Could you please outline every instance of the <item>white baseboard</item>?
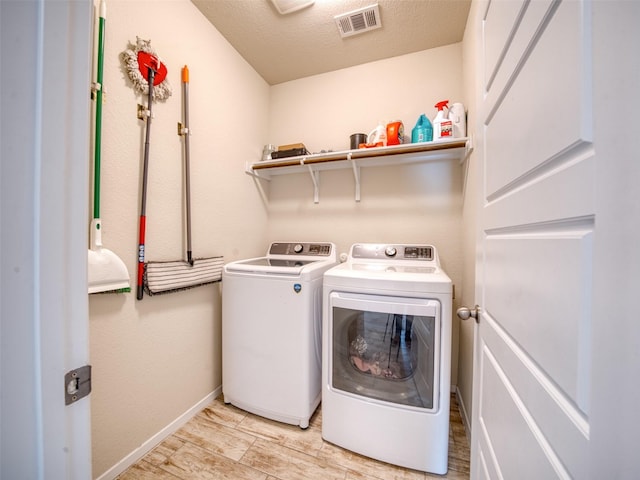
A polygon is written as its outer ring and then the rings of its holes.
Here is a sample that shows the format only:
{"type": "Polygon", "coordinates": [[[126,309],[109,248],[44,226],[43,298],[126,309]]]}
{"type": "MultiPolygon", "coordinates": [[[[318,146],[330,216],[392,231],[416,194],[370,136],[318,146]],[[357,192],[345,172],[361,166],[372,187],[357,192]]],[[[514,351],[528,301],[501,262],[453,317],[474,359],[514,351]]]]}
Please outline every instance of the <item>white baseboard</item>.
{"type": "Polygon", "coordinates": [[[113,480],[127,469],[138,461],[165,439],[174,433],[219,396],[222,391],[221,385],[161,430],[146,441],[95,480],[113,480]]]}
{"type": "Polygon", "coordinates": [[[459,389],[456,387],[456,395],[460,409],[463,425],[465,427],[465,431],[469,444],[471,444],[471,420],[468,415],[468,411],[464,403],[459,389]]]}

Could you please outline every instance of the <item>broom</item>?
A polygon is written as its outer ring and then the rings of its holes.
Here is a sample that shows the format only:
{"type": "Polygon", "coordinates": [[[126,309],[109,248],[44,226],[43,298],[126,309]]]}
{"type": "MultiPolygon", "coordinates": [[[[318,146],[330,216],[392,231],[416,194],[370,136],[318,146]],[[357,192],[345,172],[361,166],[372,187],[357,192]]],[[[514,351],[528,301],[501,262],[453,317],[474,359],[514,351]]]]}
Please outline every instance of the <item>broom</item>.
{"type": "Polygon", "coordinates": [[[101,151],[101,129],[103,94],[103,75],[106,8],[105,0],[101,0],[99,8],[99,24],[97,62],[97,72],[95,88],[96,110],[94,145],[94,188],[93,219],[91,223],[90,242],[90,248],[88,252],[88,293],[125,292],[130,292],[129,274],[124,262],[114,253],[102,246],[100,211],[100,183],[101,151]]]}
{"type": "Polygon", "coordinates": [[[192,254],[191,231],[190,174],[190,165],[188,113],[188,94],[189,72],[186,64],[182,70],[182,76],[184,103],[184,124],[178,123],[178,135],[184,136],[185,178],[187,250],[187,260],[163,262],[147,262],[145,272],[145,289],[149,295],[163,294],[182,290],[220,281],[222,276],[222,269],[224,261],[222,256],[197,259],[193,259],[192,254]]]}

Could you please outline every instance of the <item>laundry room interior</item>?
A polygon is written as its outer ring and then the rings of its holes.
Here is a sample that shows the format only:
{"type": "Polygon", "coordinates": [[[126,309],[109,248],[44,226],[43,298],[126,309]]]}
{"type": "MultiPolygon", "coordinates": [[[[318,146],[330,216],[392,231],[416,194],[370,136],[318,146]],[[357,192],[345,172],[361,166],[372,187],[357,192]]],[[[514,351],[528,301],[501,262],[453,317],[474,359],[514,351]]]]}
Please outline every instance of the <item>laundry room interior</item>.
{"type": "MultiPolygon", "coordinates": [[[[434,244],[438,250],[441,263],[455,286],[454,309],[468,295],[473,300],[473,212],[465,212],[464,201],[469,162],[459,158],[361,169],[361,200],[355,201],[353,172],[348,169],[321,171],[317,204],[310,174],[303,172],[261,180],[246,174],[247,164],[260,161],[264,144],[282,145],[302,141],[310,152],[348,150],[351,133],[372,130],[380,121],[401,120],[408,134],[421,113],[434,117],[436,102],[446,99],[470,106],[470,76],[465,74],[465,45],[461,42],[269,86],[189,0],[162,2],[113,1],[108,4],[104,75],[105,92],[102,165],[102,215],[104,244],[123,258],[130,272],[135,272],[139,187],[144,123],[136,117],[136,103],[144,103],[144,97],[134,92],[122,69],[120,54],[139,37],[149,40],[167,68],[173,94],[165,101],[155,103],[150,147],[146,220],[146,259],[161,261],[181,258],[183,250],[182,143],[175,126],[181,118],[180,69],[189,66],[192,228],[194,257],[223,256],[225,262],[264,255],[269,244],[274,241],[335,242],[338,253],[346,253],[355,242],[434,244]]],[[[134,294],[90,295],[90,349],[94,380],[92,396],[93,473],[96,478],[138,453],[139,447],[210,402],[221,390],[221,283],[136,300],[134,294]]],[[[451,386],[468,409],[471,401],[471,327],[465,331],[453,317],[451,386]]]]}
{"type": "MultiPolygon", "coordinates": [[[[102,7],[100,0],[81,2],[2,2],[3,64],[3,477],[24,467],[90,470],[92,479],[113,480],[147,457],[169,479],[167,450],[185,445],[172,436],[192,420],[225,412],[236,422],[241,408],[223,404],[225,281],[221,278],[154,296],[141,289],[140,263],[184,262],[186,249],[196,260],[213,259],[227,265],[286,251],[287,257],[331,255],[331,298],[323,297],[349,341],[341,367],[355,378],[382,377],[397,386],[374,394],[407,397],[399,382],[423,372],[414,366],[420,344],[442,367],[406,400],[409,412],[426,408],[432,416],[459,409],[460,436],[476,455],[476,478],[514,478],[523,464],[541,478],[604,478],[615,460],[632,472],[632,446],[621,461],[614,439],[636,439],[624,415],[640,401],[640,390],[627,379],[637,377],[637,328],[622,299],[634,299],[635,275],[620,283],[617,268],[635,264],[637,231],[622,228],[618,212],[638,216],[634,189],[620,187],[638,176],[629,143],[602,141],[614,137],[609,123],[594,120],[617,114],[629,119],[637,104],[622,102],[636,87],[618,80],[640,70],[633,55],[622,63],[616,47],[637,31],[638,7],[632,2],[615,2],[619,10],[588,1],[495,2],[491,1],[349,0],[354,8],[378,4],[382,28],[340,40],[347,50],[393,26],[393,10],[415,17],[414,6],[447,4],[458,17],[457,29],[432,27],[441,41],[430,47],[291,77],[264,77],[204,14],[215,5],[260,5],[286,29],[329,2],[324,0],[282,16],[269,0],[106,0],[103,80],[97,86],[94,72],[102,7]],[[398,265],[383,261],[406,259],[406,273],[437,272],[441,282],[433,292],[420,291],[401,311],[389,302],[378,311],[352,307],[369,294],[366,281],[357,286],[358,267],[343,277],[340,269],[364,261],[400,278],[398,265]],[[124,264],[131,291],[85,295],[85,243],[91,244],[90,229],[124,264]],[[457,146],[410,149],[413,129],[422,114],[434,121],[438,102],[462,105],[467,127],[457,146]],[[125,53],[143,45],[150,50],[164,98],[151,102],[139,85],[146,80],[127,71],[125,53]],[[405,129],[403,145],[353,149],[351,136],[400,122],[405,129]],[[61,398],[59,373],[85,354],[90,371],[88,399],[78,398],[79,378],[65,379],[65,407],[61,398]],[[100,225],[92,223],[95,128],[101,132],[100,225]],[[301,145],[308,151],[291,166],[263,159],[268,146],[301,145]],[[23,138],[23,112],[34,111],[33,146],[23,138]],[[19,58],[25,75],[17,83],[4,63],[19,58]],[[373,364],[362,354],[368,340],[387,365],[373,364]],[[4,386],[20,382],[32,389],[16,400],[4,386]],[[439,331],[447,345],[443,348],[418,339],[439,331]],[[545,109],[559,105],[562,118],[541,122],[545,109]],[[610,409],[610,391],[624,389],[619,408],[610,409]],[[5,167],[6,152],[18,159],[22,147],[28,160],[5,167]],[[90,93],[103,100],[99,127],[90,93]],[[189,92],[189,128],[185,126],[185,82],[189,92]],[[31,351],[14,339],[32,338],[31,351]],[[190,167],[185,169],[185,143],[188,138],[190,167]],[[15,433],[15,442],[5,441],[5,429],[15,433]],[[27,444],[25,459],[12,455],[27,444]],[[433,402],[421,407],[423,390],[433,402]],[[512,442],[511,427],[524,442],[512,442]],[[5,367],[7,357],[21,368],[5,367]]],[[[300,456],[307,454],[304,438],[320,421],[336,415],[339,400],[288,430],[300,456]]],[[[272,73],[301,62],[298,48],[275,52],[272,73]]],[[[393,449],[402,453],[401,429],[385,416],[393,449]]],[[[265,466],[253,479],[302,478],[306,472],[276,475],[265,466]]],[[[396,478],[429,478],[436,471],[421,467],[396,478]]],[[[449,478],[469,478],[469,459],[462,470],[449,463],[449,478]]],[[[374,404],[387,404],[381,398],[351,409],[350,421],[374,404]]],[[[260,308],[255,296],[236,296],[238,306],[260,308]]],[[[334,478],[365,478],[356,468],[338,471],[334,478]]],[[[271,332],[265,345],[279,350],[279,331],[271,332]]],[[[246,31],[258,33],[262,24],[247,22],[246,31]]],[[[449,427],[444,415],[438,436],[449,427]]],[[[306,291],[299,281],[292,292],[306,291]]]]}

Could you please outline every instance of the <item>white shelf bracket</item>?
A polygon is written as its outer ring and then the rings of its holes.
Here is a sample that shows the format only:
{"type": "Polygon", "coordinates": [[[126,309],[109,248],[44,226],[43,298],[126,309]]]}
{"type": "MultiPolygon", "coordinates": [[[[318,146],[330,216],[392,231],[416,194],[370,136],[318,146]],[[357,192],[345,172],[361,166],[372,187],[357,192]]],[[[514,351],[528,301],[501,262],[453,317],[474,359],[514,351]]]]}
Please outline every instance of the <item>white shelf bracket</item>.
{"type": "Polygon", "coordinates": [[[260,174],[255,172],[250,166],[248,162],[247,161],[245,168],[245,172],[246,174],[258,179],[270,181],[270,177],[261,175],[260,174]]]}
{"type": "Polygon", "coordinates": [[[352,159],[352,154],[348,152],[348,159],[352,166],[354,176],[355,188],[355,201],[359,203],[361,198],[360,191],[360,168],[357,164],[355,160],[352,159]]]}
{"type": "Polygon", "coordinates": [[[311,166],[312,165],[307,165],[313,184],[314,188],[314,203],[317,204],[319,203],[319,171],[314,171],[311,166]]]}
{"type": "Polygon", "coordinates": [[[465,147],[465,151],[460,163],[464,163],[469,157],[473,151],[474,150],[473,137],[471,134],[469,137],[468,135],[467,141],[465,147]]]}

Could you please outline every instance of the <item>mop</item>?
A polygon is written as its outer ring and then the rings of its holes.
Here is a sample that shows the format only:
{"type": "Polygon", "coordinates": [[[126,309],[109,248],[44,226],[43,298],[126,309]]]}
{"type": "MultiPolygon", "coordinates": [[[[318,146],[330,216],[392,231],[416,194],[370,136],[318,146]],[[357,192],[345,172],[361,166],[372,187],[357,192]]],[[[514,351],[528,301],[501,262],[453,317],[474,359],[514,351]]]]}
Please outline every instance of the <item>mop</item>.
{"type": "Polygon", "coordinates": [[[184,101],[184,124],[178,123],[178,135],[183,136],[184,140],[185,175],[186,219],[187,246],[186,261],[182,260],[165,262],[150,262],[146,263],[145,282],[145,289],[149,295],[163,294],[182,290],[220,281],[222,276],[222,269],[224,261],[222,256],[196,259],[192,257],[190,184],[190,164],[189,137],[190,133],[188,119],[188,95],[189,73],[187,66],[182,69],[182,77],[184,101]]]}
{"type": "MultiPolygon", "coordinates": [[[[143,113],[146,118],[146,125],[144,151],[141,201],[139,225],[138,264],[137,273],[137,299],[142,300],[144,293],[145,248],[146,234],[146,202],[147,190],[148,170],[152,113],[152,106],[155,74],[159,67],[160,63],[157,58],[151,57],[146,64],[141,64],[140,66],[147,69],[148,87],[148,101],[147,110],[143,113]]],[[[138,112],[143,112],[140,108],[138,112]]]]}
{"type": "Polygon", "coordinates": [[[152,101],[164,101],[172,94],[171,88],[166,78],[167,74],[167,69],[151,46],[149,40],[144,40],[137,37],[136,45],[131,45],[120,55],[126,71],[136,91],[147,95],[147,109],[138,104],[138,118],[145,120],[146,124],[142,186],[139,231],[137,276],[137,299],[142,300],[144,293],[146,227],[146,207],[147,185],[150,142],[149,143],[152,117],[152,101]]]}
{"type": "Polygon", "coordinates": [[[121,59],[124,63],[124,67],[135,91],[143,95],[147,95],[149,86],[147,70],[144,65],[150,65],[152,61],[157,64],[154,73],[154,77],[152,97],[154,101],[165,101],[172,95],[172,89],[167,78],[167,69],[163,62],[158,61],[159,57],[151,45],[151,41],[142,39],[137,36],[135,45],[130,42],[127,49],[121,53],[121,59]]]}
{"type": "Polygon", "coordinates": [[[100,210],[100,178],[101,156],[101,129],[103,94],[103,75],[106,8],[105,0],[101,0],[99,8],[99,23],[96,82],[94,86],[96,103],[95,115],[94,158],[94,190],[93,219],[91,223],[90,242],[90,248],[88,252],[88,293],[123,292],[130,292],[129,274],[124,262],[114,253],[102,246],[100,210]]]}

